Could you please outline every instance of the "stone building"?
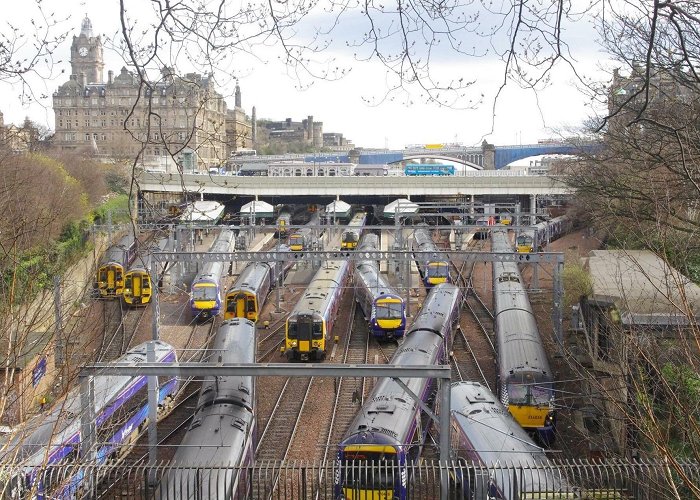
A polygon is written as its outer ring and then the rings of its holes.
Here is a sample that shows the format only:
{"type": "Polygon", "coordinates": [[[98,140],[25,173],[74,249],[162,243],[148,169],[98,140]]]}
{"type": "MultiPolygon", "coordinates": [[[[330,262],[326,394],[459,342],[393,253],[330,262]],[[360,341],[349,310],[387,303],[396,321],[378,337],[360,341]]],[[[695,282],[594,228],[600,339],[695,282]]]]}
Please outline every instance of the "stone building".
{"type": "MultiPolygon", "coordinates": [[[[226,127],[228,115],[226,102],[216,90],[213,78],[193,73],[178,76],[169,68],[163,68],[159,79],[142,81],[136,74],[123,67],[116,77],[110,70],[106,82],[103,78],[104,63],[101,36],[94,36],[90,19],[83,20],[79,36],[74,36],[71,48],[71,76],[53,95],[55,118],[54,146],[64,150],[89,150],[101,156],[132,160],[138,155],[143,166],[174,169],[176,161],[185,171],[204,170],[211,165],[220,165],[228,156],[226,127]]],[[[238,110],[234,109],[234,124],[238,110]]]]}
{"type": "Polygon", "coordinates": [[[261,121],[257,124],[264,129],[270,143],[278,142],[285,143],[295,143],[318,148],[323,147],[323,122],[314,121],[313,116],[309,116],[300,122],[296,122],[289,118],[283,121],[261,121]]]}
{"type": "MultiPolygon", "coordinates": [[[[241,90],[237,83],[235,90],[235,105],[233,109],[228,109],[226,117],[227,144],[229,153],[232,153],[240,149],[255,149],[254,123],[246,114],[242,107],[241,90]]],[[[255,107],[253,107],[253,116],[255,116],[255,107]]]]}

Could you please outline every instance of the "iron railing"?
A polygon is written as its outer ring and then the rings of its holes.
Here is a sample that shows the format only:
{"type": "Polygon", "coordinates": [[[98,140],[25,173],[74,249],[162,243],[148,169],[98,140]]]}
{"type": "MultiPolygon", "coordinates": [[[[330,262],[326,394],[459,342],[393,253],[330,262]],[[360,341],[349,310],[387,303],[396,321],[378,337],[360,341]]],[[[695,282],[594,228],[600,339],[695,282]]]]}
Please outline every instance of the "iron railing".
{"type": "Polygon", "coordinates": [[[490,498],[527,499],[654,500],[697,498],[700,481],[700,464],[690,461],[671,464],[661,461],[560,461],[536,465],[515,463],[486,466],[461,462],[440,463],[425,461],[403,470],[388,463],[355,464],[338,469],[337,464],[322,465],[310,462],[258,462],[248,467],[213,467],[199,468],[163,463],[156,466],[92,465],[69,464],[58,466],[48,466],[39,471],[27,471],[16,465],[0,464],[0,486],[3,499],[47,498],[194,499],[249,499],[253,500],[338,499],[341,492],[348,498],[393,499],[401,487],[407,499],[440,499],[443,480],[449,491],[448,498],[483,500],[490,498]],[[334,484],[339,477],[343,479],[344,489],[338,489],[334,484]],[[371,495],[367,495],[366,489],[376,490],[371,495]]]}

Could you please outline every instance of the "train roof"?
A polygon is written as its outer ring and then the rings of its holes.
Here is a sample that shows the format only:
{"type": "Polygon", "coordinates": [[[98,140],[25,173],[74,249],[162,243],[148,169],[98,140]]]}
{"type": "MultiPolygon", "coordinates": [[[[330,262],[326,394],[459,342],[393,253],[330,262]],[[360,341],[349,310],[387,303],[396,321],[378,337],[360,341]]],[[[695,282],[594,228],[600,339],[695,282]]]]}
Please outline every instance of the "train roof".
{"type": "Polygon", "coordinates": [[[587,299],[592,302],[606,303],[614,305],[620,313],[620,319],[623,325],[640,325],[661,326],[686,325],[690,323],[681,304],[689,304],[691,312],[697,317],[700,313],[700,287],[692,282],[689,278],[670,266],[654,253],[644,250],[592,250],[583,261],[584,268],[590,273],[592,284],[592,293],[587,299]]]}
{"type": "Polygon", "coordinates": [[[509,463],[525,463],[533,460],[546,461],[547,457],[541,448],[535,444],[527,433],[515,420],[508,411],[489,389],[477,382],[469,381],[451,384],[451,415],[456,422],[459,430],[468,437],[469,441],[485,464],[491,464],[499,461],[509,463]]]}

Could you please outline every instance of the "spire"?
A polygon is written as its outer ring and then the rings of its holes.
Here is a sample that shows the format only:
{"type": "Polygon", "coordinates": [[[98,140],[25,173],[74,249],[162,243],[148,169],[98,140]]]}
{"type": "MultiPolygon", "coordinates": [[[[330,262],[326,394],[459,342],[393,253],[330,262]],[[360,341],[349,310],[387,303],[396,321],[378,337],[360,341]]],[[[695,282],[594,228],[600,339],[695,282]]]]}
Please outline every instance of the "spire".
{"type": "Polygon", "coordinates": [[[235,92],[235,107],[237,108],[241,108],[241,92],[238,83],[236,83],[235,92]]]}
{"type": "Polygon", "coordinates": [[[87,16],[87,13],[86,15],[82,22],[81,29],[81,35],[85,35],[86,37],[91,38],[93,37],[92,24],[90,20],[87,16]]]}

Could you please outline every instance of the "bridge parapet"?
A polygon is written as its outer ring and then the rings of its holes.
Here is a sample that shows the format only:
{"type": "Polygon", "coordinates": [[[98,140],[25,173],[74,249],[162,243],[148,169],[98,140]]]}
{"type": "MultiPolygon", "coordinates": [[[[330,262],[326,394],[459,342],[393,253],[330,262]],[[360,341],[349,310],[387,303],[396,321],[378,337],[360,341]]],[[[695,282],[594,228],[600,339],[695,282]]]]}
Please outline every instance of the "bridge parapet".
{"type": "Polygon", "coordinates": [[[222,175],[209,175],[140,173],[138,180],[141,192],[180,193],[184,191],[213,195],[272,196],[449,196],[480,195],[565,195],[571,191],[558,177],[526,175],[522,172],[500,171],[477,171],[455,176],[434,176],[428,177],[394,176],[378,177],[374,176],[330,177],[257,177],[222,175]]]}

